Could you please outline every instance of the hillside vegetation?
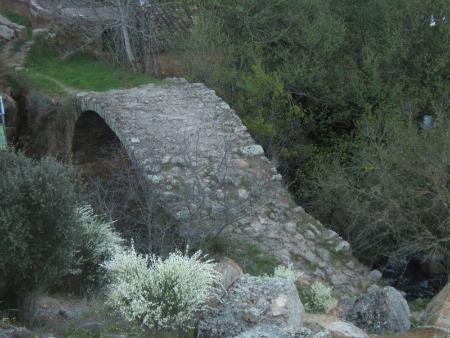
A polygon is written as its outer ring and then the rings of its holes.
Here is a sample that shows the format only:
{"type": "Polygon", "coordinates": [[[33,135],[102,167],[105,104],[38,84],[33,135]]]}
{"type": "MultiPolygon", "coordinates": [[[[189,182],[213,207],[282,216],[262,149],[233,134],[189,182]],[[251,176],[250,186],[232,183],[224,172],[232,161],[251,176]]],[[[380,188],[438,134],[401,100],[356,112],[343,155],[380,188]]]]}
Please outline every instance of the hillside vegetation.
{"type": "Polygon", "coordinates": [[[351,240],[356,251],[366,262],[378,264],[394,257],[423,260],[436,259],[448,269],[450,260],[448,193],[448,161],[445,146],[448,138],[447,123],[449,111],[450,67],[450,3],[446,1],[399,0],[345,1],[323,0],[238,0],[227,1],[197,1],[199,21],[181,53],[188,56],[190,75],[214,87],[239,111],[252,133],[282,170],[293,193],[315,216],[351,240]],[[420,130],[424,118],[434,121],[428,130],[420,130]]]}

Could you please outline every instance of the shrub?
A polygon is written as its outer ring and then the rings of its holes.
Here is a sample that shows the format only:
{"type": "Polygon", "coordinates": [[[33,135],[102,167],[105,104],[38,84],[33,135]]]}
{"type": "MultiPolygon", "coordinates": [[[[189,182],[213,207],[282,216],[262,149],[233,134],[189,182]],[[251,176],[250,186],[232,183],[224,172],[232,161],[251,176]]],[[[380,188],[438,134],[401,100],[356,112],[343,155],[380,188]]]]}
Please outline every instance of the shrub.
{"type": "Polygon", "coordinates": [[[68,286],[77,291],[88,291],[105,283],[105,271],[102,263],[110,260],[115,255],[123,250],[123,240],[117,232],[112,228],[112,224],[104,221],[93,213],[93,209],[89,206],[77,208],[77,213],[79,224],[79,228],[75,240],[75,260],[73,269],[65,279],[68,286]]]}
{"type": "Polygon", "coordinates": [[[273,276],[276,277],[285,278],[293,282],[294,283],[301,277],[302,273],[298,271],[294,271],[292,267],[292,264],[290,264],[286,267],[281,265],[275,268],[273,276]]]}
{"type": "Polygon", "coordinates": [[[299,289],[299,294],[307,312],[315,313],[324,312],[328,310],[336,301],[331,294],[331,288],[326,286],[322,283],[316,280],[312,285],[307,288],[299,289]]]}
{"type": "Polygon", "coordinates": [[[203,260],[200,251],[191,256],[184,255],[180,252],[171,253],[168,258],[164,259],[153,256],[149,257],[137,254],[133,246],[131,249],[116,254],[111,261],[105,265],[112,279],[108,296],[108,301],[126,320],[138,322],[144,329],[156,331],[167,330],[187,330],[191,329],[199,313],[204,310],[208,299],[216,293],[220,275],[214,270],[214,264],[209,260],[203,260]]]}
{"type": "Polygon", "coordinates": [[[38,161],[27,158],[22,154],[4,150],[0,152],[0,234],[0,299],[12,305],[23,300],[27,293],[36,289],[45,289],[69,272],[73,262],[74,246],[73,239],[78,227],[78,222],[74,207],[79,201],[79,193],[74,183],[76,179],[75,172],[69,168],[61,165],[49,158],[38,161]]]}
{"type": "MultiPolygon", "coordinates": [[[[355,141],[351,160],[340,159],[325,163],[323,172],[318,172],[312,207],[322,220],[336,226],[340,233],[350,237],[354,251],[370,263],[379,263],[391,258],[413,258],[421,261],[432,260],[439,263],[449,271],[450,263],[450,214],[447,203],[450,199],[449,186],[449,176],[450,158],[447,152],[450,146],[449,121],[448,113],[435,113],[435,128],[420,131],[416,120],[392,120],[376,118],[366,119],[359,124],[359,134],[355,141]]],[[[334,154],[335,160],[341,156],[334,154]]]]}

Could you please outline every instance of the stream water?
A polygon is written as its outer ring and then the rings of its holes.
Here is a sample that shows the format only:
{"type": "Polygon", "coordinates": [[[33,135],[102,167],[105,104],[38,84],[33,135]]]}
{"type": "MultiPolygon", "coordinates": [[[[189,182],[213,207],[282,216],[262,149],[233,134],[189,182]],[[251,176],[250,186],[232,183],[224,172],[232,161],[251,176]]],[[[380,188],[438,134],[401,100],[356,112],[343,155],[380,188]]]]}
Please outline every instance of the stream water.
{"type": "Polygon", "coordinates": [[[394,263],[388,263],[382,268],[378,268],[383,272],[383,277],[387,279],[388,283],[394,287],[406,293],[406,299],[431,298],[445,286],[448,280],[448,275],[445,273],[430,273],[423,263],[416,259],[403,259],[394,263]]]}

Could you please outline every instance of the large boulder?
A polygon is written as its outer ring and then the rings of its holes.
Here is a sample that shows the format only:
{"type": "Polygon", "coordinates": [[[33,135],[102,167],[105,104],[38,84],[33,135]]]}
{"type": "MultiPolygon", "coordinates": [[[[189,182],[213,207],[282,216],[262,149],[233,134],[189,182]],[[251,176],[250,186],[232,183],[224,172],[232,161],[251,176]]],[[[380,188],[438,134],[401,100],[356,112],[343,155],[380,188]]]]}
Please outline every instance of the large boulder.
{"type": "Polygon", "coordinates": [[[311,327],[315,324],[319,326],[324,330],[328,331],[332,338],[369,338],[368,334],[363,331],[363,330],[348,322],[343,321],[337,317],[327,314],[306,314],[304,324],[311,327]]]}
{"type": "Polygon", "coordinates": [[[373,285],[367,292],[359,296],[347,300],[341,304],[344,310],[344,315],[347,320],[353,323],[357,326],[371,333],[377,333],[379,334],[397,332],[403,332],[409,330],[411,325],[410,318],[410,310],[407,302],[400,292],[394,288],[389,286],[383,288],[373,285]]]}
{"type": "Polygon", "coordinates": [[[294,338],[296,333],[295,331],[284,328],[279,326],[267,325],[260,325],[253,327],[248,330],[243,332],[234,338],[271,338],[275,337],[280,338],[294,338]]]}
{"type": "MultiPolygon", "coordinates": [[[[280,278],[263,277],[243,276],[232,285],[220,308],[216,309],[207,315],[199,324],[199,337],[206,338],[216,338],[235,337],[245,333],[249,337],[257,337],[262,327],[269,327],[278,332],[293,332],[301,330],[304,313],[304,308],[301,302],[294,284],[286,279],[280,278]]],[[[285,335],[279,335],[279,337],[289,337],[285,335]]]]}
{"type": "Polygon", "coordinates": [[[361,329],[350,323],[345,322],[341,321],[335,321],[324,326],[330,332],[332,337],[335,338],[368,338],[368,335],[361,329]]]}
{"type": "Polygon", "coordinates": [[[216,265],[216,270],[221,274],[222,285],[226,291],[229,289],[231,285],[243,275],[243,271],[241,267],[236,262],[229,258],[225,257],[216,265]]]}
{"type": "Polygon", "coordinates": [[[434,326],[449,331],[449,337],[450,335],[450,283],[448,283],[429,303],[421,320],[423,324],[428,325],[434,326]]]}
{"type": "Polygon", "coordinates": [[[300,329],[296,330],[291,330],[293,329],[278,326],[264,325],[260,325],[252,328],[234,337],[235,338],[333,338],[329,331],[320,327],[316,327],[312,328],[304,327],[300,329]]]}

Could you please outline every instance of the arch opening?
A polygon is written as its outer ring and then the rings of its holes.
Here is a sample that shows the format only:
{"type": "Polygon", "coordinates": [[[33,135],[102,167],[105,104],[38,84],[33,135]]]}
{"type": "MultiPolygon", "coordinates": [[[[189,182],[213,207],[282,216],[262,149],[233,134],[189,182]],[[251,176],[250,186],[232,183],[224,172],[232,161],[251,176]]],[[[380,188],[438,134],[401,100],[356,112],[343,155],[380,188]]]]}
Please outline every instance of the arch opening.
{"type": "Polygon", "coordinates": [[[175,234],[167,225],[169,221],[154,198],[149,187],[132,162],[118,137],[102,118],[95,111],[85,111],[79,118],[75,124],[74,128],[72,146],[72,163],[81,173],[82,178],[87,188],[89,201],[97,214],[105,216],[107,220],[113,221],[117,230],[129,241],[133,240],[136,249],[145,252],[156,252],[161,253],[175,241],[175,234]]]}
{"type": "Polygon", "coordinates": [[[97,113],[92,111],[86,111],[78,119],[75,124],[73,135],[72,150],[72,160],[73,164],[81,168],[84,176],[90,173],[88,171],[98,172],[102,172],[104,162],[121,159],[123,161],[128,160],[128,165],[132,165],[119,139],[111,129],[97,113]]]}
{"type": "Polygon", "coordinates": [[[148,244],[147,220],[142,216],[150,214],[145,205],[147,204],[145,192],[140,183],[140,177],[127,154],[120,140],[103,119],[95,111],[85,111],[77,120],[74,127],[72,146],[72,163],[80,171],[82,179],[87,188],[88,199],[97,214],[104,216],[109,221],[114,221],[116,229],[128,240],[135,239],[135,246],[145,251],[148,244]]]}

